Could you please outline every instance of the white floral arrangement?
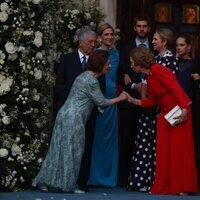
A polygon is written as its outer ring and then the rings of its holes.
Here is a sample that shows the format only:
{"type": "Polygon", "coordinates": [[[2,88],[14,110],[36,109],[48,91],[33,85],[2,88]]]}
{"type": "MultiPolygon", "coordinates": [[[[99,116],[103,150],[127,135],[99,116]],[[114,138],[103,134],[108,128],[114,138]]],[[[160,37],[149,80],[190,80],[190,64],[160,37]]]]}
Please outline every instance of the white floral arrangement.
{"type": "Polygon", "coordinates": [[[50,14],[43,12],[47,7],[48,1],[42,0],[5,0],[0,2],[0,93],[0,128],[1,132],[0,137],[0,158],[5,167],[5,172],[2,179],[2,184],[5,190],[11,191],[15,191],[21,188],[29,188],[32,180],[41,163],[37,161],[42,159],[46,151],[51,131],[51,121],[50,102],[52,98],[52,93],[53,79],[48,58],[50,45],[49,38],[49,23],[51,20],[50,14]]]}
{"type": "Polygon", "coordinates": [[[58,60],[60,53],[71,51],[74,47],[74,37],[76,30],[85,25],[90,25],[95,29],[103,18],[103,14],[93,1],[85,2],[84,0],[75,2],[70,0],[2,0],[0,3],[0,132],[0,160],[5,167],[5,173],[2,173],[2,184],[5,191],[16,191],[30,188],[32,180],[37,173],[42,163],[44,157],[47,151],[52,129],[53,121],[52,106],[54,78],[52,71],[53,61],[58,60]]]}

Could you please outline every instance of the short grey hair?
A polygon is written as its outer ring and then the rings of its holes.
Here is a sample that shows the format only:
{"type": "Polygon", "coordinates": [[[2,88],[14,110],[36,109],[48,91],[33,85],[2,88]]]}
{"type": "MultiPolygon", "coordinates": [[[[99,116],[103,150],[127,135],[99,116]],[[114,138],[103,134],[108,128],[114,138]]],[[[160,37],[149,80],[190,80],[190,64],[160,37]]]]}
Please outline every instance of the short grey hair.
{"type": "Polygon", "coordinates": [[[74,39],[75,42],[86,39],[88,35],[95,35],[96,36],[97,35],[95,31],[93,31],[89,26],[86,26],[82,27],[83,28],[77,30],[75,34],[74,39]]]}

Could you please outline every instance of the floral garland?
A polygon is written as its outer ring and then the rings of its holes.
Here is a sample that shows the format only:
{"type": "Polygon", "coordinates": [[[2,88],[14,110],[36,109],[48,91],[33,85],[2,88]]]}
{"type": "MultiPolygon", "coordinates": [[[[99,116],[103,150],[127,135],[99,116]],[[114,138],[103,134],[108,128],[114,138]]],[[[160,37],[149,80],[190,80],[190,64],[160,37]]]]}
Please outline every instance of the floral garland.
{"type": "Polygon", "coordinates": [[[32,179],[34,178],[40,167],[47,150],[53,123],[52,106],[54,77],[52,74],[52,62],[58,59],[61,53],[71,51],[74,47],[74,37],[76,30],[85,25],[90,25],[95,29],[103,18],[102,12],[95,6],[93,1],[87,4],[86,9],[84,1],[75,4],[73,1],[55,0],[3,0],[0,4],[0,99],[0,161],[4,164],[5,168],[4,174],[1,170],[0,175],[3,174],[2,183],[5,191],[15,191],[30,188],[32,179]]]}

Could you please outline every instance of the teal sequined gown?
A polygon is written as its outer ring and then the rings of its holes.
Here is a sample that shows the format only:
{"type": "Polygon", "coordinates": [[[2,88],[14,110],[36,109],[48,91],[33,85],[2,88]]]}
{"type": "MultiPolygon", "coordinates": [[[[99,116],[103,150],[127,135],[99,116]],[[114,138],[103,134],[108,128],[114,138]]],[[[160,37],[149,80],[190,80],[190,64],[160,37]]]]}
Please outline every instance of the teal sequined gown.
{"type": "Polygon", "coordinates": [[[33,180],[32,184],[35,188],[39,184],[45,184],[50,187],[60,189],[65,192],[70,192],[78,187],[76,183],[78,177],[82,156],[84,150],[85,138],[85,125],[89,117],[93,107],[97,105],[102,107],[110,105],[110,100],[105,99],[103,95],[100,90],[98,80],[93,76],[86,71],[77,77],[73,85],[70,93],[65,103],[58,112],[55,123],[49,148],[48,152],[40,170],[38,174],[34,180],[33,180]]]}

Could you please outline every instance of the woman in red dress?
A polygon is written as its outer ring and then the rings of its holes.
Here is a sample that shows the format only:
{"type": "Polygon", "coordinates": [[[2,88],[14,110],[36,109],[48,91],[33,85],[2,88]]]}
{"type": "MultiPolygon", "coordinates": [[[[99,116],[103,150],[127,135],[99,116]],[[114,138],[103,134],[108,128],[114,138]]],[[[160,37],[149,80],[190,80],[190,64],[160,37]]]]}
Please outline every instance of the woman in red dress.
{"type": "Polygon", "coordinates": [[[151,107],[155,105],[159,106],[160,110],[157,123],[156,144],[156,169],[155,180],[150,192],[153,194],[173,194],[194,193],[198,192],[197,179],[197,175],[195,163],[191,115],[191,111],[190,107],[191,101],[179,84],[174,74],[167,68],[155,63],[154,56],[149,49],[142,47],[137,47],[132,50],[130,55],[131,67],[134,71],[147,74],[148,98],[140,100],[133,98],[129,95],[128,102],[145,107],[151,107]],[[177,105],[180,106],[182,112],[177,118],[179,124],[173,126],[163,117],[177,105]]]}

